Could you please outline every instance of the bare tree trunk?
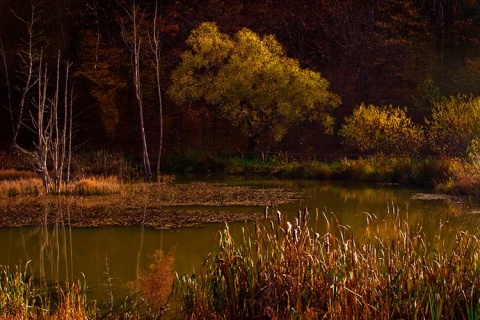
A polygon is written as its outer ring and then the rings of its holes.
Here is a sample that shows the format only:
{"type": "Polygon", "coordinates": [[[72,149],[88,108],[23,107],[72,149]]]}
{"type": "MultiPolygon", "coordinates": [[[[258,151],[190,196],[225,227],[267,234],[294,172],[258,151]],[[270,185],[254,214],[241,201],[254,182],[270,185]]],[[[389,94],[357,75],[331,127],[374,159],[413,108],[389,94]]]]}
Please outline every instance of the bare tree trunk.
{"type": "Polygon", "coordinates": [[[155,57],[155,66],[157,86],[157,90],[159,106],[159,122],[160,127],[159,142],[159,146],[157,162],[156,171],[157,177],[160,178],[161,174],[161,163],[163,144],[163,107],[161,90],[160,67],[161,58],[160,49],[160,35],[157,29],[157,21],[159,16],[158,11],[158,1],[156,1],[155,6],[155,12],[153,24],[153,33],[151,41],[152,46],[151,47],[155,57]]]}
{"type": "Polygon", "coordinates": [[[68,118],[70,109],[69,90],[68,84],[69,80],[69,74],[70,68],[72,64],[69,62],[65,62],[65,77],[64,82],[63,113],[63,128],[61,132],[60,151],[60,162],[59,181],[68,183],[68,180],[64,179],[64,173],[65,163],[67,159],[67,156],[71,156],[70,155],[71,140],[67,144],[67,132],[71,132],[71,128],[67,125],[69,124],[68,118]]]}
{"type": "Polygon", "coordinates": [[[65,66],[65,74],[64,87],[63,108],[64,106],[63,113],[63,125],[61,141],[61,151],[60,166],[61,170],[60,173],[60,181],[64,181],[63,177],[66,158],[67,156],[67,140],[68,118],[68,107],[69,103],[68,96],[68,83],[70,63],[66,61],[65,66]]]}
{"type": "Polygon", "coordinates": [[[51,103],[51,111],[50,115],[52,124],[51,127],[52,133],[49,140],[49,148],[53,165],[53,169],[54,193],[60,193],[62,186],[65,182],[64,177],[65,162],[67,157],[68,149],[71,148],[71,140],[68,144],[70,147],[67,147],[67,131],[71,131],[68,125],[68,115],[70,107],[69,92],[68,84],[69,80],[70,62],[65,62],[65,78],[63,88],[64,92],[63,97],[63,120],[58,119],[61,115],[60,110],[61,105],[59,93],[61,88],[60,81],[61,76],[60,72],[61,68],[60,57],[60,53],[58,53],[57,63],[56,84],[54,98],[51,103]]]}
{"type": "Polygon", "coordinates": [[[152,174],[148,152],[146,137],[144,121],[143,108],[143,102],[141,90],[141,85],[139,63],[140,63],[139,59],[140,41],[138,43],[138,49],[137,47],[134,59],[134,77],[136,96],[137,101],[139,110],[139,121],[141,138],[142,142],[143,160],[144,165],[145,173],[148,179],[151,179],[152,174]]]}
{"type": "Polygon", "coordinates": [[[140,131],[142,144],[143,158],[143,162],[146,178],[151,179],[152,174],[148,152],[145,130],[143,110],[143,101],[141,88],[140,65],[140,61],[141,37],[138,36],[138,29],[142,19],[143,19],[143,13],[141,16],[139,21],[138,19],[139,9],[134,0],[133,2],[131,11],[127,9],[126,11],[132,23],[132,30],[131,35],[126,29],[122,22],[122,36],[131,53],[131,59],[133,78],[135,89],[135,94],[138,106],[140,131]]]}
{"type": "Polygon", "coordinates": [[[46,66],[44,71],[42,68],[42,61],[41,57],[38,69],[38,80],[37,78],[38,92],[37,111],[38,111],[36,123],[34,123],[37,129],[37,134],[38,136],[36,146],[36,152],[35,157],[37,161],[37,169],[41,174],[43,186],[47,194],[50,190],[50,178],[47,165],[48,151],[48,129],[51,123],[44,124],[44,117],[47,110],[47,99],[46,101],[48,80],[46,66]]]}
{"type": "MultiPolygon", "coordinates": [[[[6,88],[7,92],[7,108],[9,111],[10,115],[10,119],[12,127],[12,134],[14,130],[14,118],[12,101],[11,96],[11,92],[12,90],[10,82],[10,78],[7,61],[7,54],[4,48],[2,39],[0,36],[0,56],[2,60],[2,68],[0,69],[4,75],[6,88]]],[[[10,152],[13,150],[9,150],[10,152]]]]}
{"type": "MultiPolygon", "coordinates": [[[[70,181],[71,164],[72,152],[73,125],[73,104],[74,100],[73,95],[73,84],[72,86],[69,97],[65,96],[65,102],[67,106],[67,99],[68,101],[68,109],[66,106],[66,110],[68,110],[68,117],[69,125],[67,155],[68,153],[67,166],[67,172],[66,183],[68,184],[70,181]]],[[[69,73],[68,71],[72,64],[67,64],[67,70],[65,82],[65,92],[68,92],[68,85],[69,73]]],[[[67,114],[64,118],[67,119],[67,114]]]]}
{"type": "Polygon", "coordinates": [[[60,53],[57,57],[56,72],[56,77],[55,92],[53,100],[51,102],[51,112],[50,114],[52,125],[50,126],[51,132],[49,136],[50,148],[49,148],[51,155],[53,167],[53,173],[54,189],[55,193],[60,193],[61,184],[60,175],[61,177],[60,158],[60,151],[61,145],[60,141],[59,124],[58,117],[59,95],[60,68],[60,53]]]}

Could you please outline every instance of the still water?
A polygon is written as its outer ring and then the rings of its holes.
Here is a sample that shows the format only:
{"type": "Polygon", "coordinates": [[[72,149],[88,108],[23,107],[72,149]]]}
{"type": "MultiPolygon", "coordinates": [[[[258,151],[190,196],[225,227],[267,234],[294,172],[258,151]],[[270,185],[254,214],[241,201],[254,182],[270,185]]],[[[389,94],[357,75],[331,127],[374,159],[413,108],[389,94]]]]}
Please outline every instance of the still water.
{"type": "MultiPolygon", "coordinates": [[[[149,258],[158,248],[166,252],[175,248],[175,269],[180,275],[198,270],[204,260],[217,244],[219,231],[226,227],[222,224],[213,224],[200,228],[189,228],[174,230],[153,230],[136,227],[86,228],[72,228],[61,224],[53,227],[0,228],[0,265],[14,267],[20,265],[23,269],[27,263],[29,272],[35,273],[35,277],[47,281],[73,281],[86,279],[87,283],[91,290],[91,297],[105,301],[108,293],[113,291],[120,300],[124,294],[128,293],[128,283],[134,281],[141,270],[145,270],[149,263],[149,258]]],[[[281,187],[300,192],[303,197],[294,203],[281,205],[278,209],[293,218],[301,209],[308,208],[312,221],[311,226],[322,232],[325,228],[324,212],[327,216],[335,215],[341,224],[346,226],[355,237],[359,237],[365,228],[368,216],[381,221],[395,209],[402,216],[402,220],[414,227],[421,227],[427,238],[433,237],[439,232],[449,232],[460,229],[476,229],[479,222],[478,214],[460,214],[473,209],[466,209],[465,200],[453,199],[441,199],[425,200],[418,196],[428,191],[411,189],[388,185],[378,185],[355,183],[336,183],[320,181],[261,181],[236,178],[220,181],[229,184],[252,185],[259,188],[281,187]]],[[[263,215],[264,207],[232,207],[228,208],[209,208],[213,210],[230,210],[238,212],[252,212],[263,215]]],[[[248,229],[252,224],[242,222],[229,224],[231,232],[238,235],[242,234],[242,228],[248,229]]],[[[213,182],[220,182],[217,177],[213,182]]]]}

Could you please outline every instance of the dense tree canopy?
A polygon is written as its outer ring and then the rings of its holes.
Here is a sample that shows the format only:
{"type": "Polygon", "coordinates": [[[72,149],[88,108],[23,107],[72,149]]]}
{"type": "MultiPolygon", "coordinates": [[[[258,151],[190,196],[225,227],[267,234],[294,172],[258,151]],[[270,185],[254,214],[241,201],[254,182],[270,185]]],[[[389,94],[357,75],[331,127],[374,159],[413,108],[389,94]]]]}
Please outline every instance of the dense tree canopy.
{"type": "Polygon", "coordinates": [[[336,107],[339,101],[338,97],[328,91],[328,81],[316,72],[301,68],[296,60],[286,57],[282,47],[273,36],[260,37],[249,29],[242,29],[231,39],[228,35],[220,33],[215,23],[204,23],[193,31],[187,42],[191,50],[182,55],[182,62],[173,73],[171,86],[169,92],[172,98],[180,104],[190,101],[202,101],[219,109],[223,116],[234,125],[241,125],[245,127],[249,141],[248,146],[250,150],[256,146],[258,138],[269,130],[273,130],[275,139],[279,140],[292,125],[321,117],[326,128],[331,129],[334,120],[327,114],[329,108],[336,107]]]}
{"type": "MultiPolygon", "coordinates": [[[[429,129],[436,130],[432,117],[433,98],[438,101],[438,96],[480,95],[480,2],[473,0],[458,1],[410,0],[361,1],[357,0],[282,0],[274,1],[212,0],[158,1],[159,19],[154,22],[155,1],[136,0],[142,15],[140,64],[146,135],[149,140],[150,152],[155,152],[160,134],[157,83],[162,83],[162,94],[169,87],[175,87],[173,71],[182,69],[183,51],[194,51],[191,43],[186,41],[204,22],[215,21],[221,47],[215,47],[215,56],[205,56],[204,46],[198,59],[211,64],[197,67],[203,72],[203,79],[198,73],[191,77],[199,81],[191,89],[203,88],[204,92],[184,91],[185,101],[197,101],[177,106],[168,95],[164,95],[165,151],[182,149],[235,150],[244,148],[246,138],[254,146],[256,136],[261,136],[260,143],[276,149],[315,152],[342,152],[341,137],[325,137],[323,129],[334,117],[337,130],[358,105],[398,105],[408,107],[409,114],[416,124],[424,124],[425,117],[432,121],[429,129]],[[157,68],[154,54],[148,44],[154,23],[158,31],[160,60],[157,68]],[[342,102],[334,111],[317,107],[335,106],[335,94],[325,95],[326,90],[337,94],[342,102]],[[258,64],[254,68],[247,58],[252,52],[258,64]],[[434,90],[425,95],[426,85],[434,90]],[[308,83],[321,88],[315,92],[308,83]]],[[[128,21],[124,8],[132,3],[124,0],[33,0],[26,3],[8,0],[0,3],[0,147],[6,151],[13,140],[28,148],[37,137],[27,127],[36,93],[31,86],[25,91],[29,58],[24,51],[31,35],[35,39],[31,52],[50,65],[54,65],[59,50],[63,59],[72,62],[76,143],[95,148],[113,148],[135,153],[141,153],[134,87],[131,81],[130,57],[121,38],[121,21],[128,21]],[[34,21],[33,30],[29,31],[29,22],[34,21]]],[[[455,148],[447,152],[463,151],[468,141],[455,148]]],[[[31,71],[36,75],[38,63],[33,63],[31,71]]]]}

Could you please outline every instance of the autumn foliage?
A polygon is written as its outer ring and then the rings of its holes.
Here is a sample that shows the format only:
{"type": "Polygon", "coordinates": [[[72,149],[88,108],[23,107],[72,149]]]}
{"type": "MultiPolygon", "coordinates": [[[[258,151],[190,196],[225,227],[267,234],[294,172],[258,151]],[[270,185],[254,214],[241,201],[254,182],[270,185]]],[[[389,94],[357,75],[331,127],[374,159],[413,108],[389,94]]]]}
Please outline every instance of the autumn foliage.
{"type": "Polygon", "coordinates": [[[423,128],[412,123],[411,119],[407,117],[406,111],[400,108],[391,106],[376,107],[372,105],[366,106],[363,104],[353,111],[353,115],[346,119],[345,123],[339,133],[342,137],[345,144],[356,148],[362,152],[370,154],[379,154],[404,156],[420,154],[419,153],[425,140],[423,128]]]}
{"type": "MultiPolygon", "coordinates": [[[[325,129],[339,129],[360,105],[406,107],[415,124],[424,125],[424,118],[431,120],[432,101],[426,98],[422,85],[428,78],[442,96],[479,95],[480,27],[480,6],[477,1],[401,1],[391,0],[367,2],[355,0],[339,1],[330,0],[308,1],[279,0],[274,2],[230,1],[138,1],[140,50],[138,54],[145,133],[150,156],[160,153],[158,141],[164,131],[164,154],[180,150],[245,150],[249,148],[318,153],[347,152],[340,136],[325,136],[325,129]],[[160,127],[159,82],[163,105],[164,130],[160,127]],[[158,47],[152,50],[153,30],[158,37],[158,47]]],[[[90,0],[54,2],[35,0],[26,5],[10,1],[0,3],[0,148],[7,150],[12,139],[27,150],[37,138],[31,131],[38,96],[28,79],[28,52],[33,53],[33,75],[37,74],[35,64],[41,52],[43,61],[53,66],[59,51],[65,61],[72,61],[73,105],[75,133],[74,144],[96,149],[111,149],[141,157],[141,144],[137,93],[133,83],[130,55],[121,36],[122,21],[128,21],[127,8],[132,2],[114,0],[98,1],[90,0]]],[[[466,142],[440,150],[445,138],[437,130],[440,120],[432,120],[431,127],[436,133],[427,135],[431,153],[455,153],[465,149],[466,142]]],[[[49,79],[56,78],[50,70],[49,79]]]]}
{"type": "Polygon", "coordinates": [[[173,288],[174,278],[173,261],[174,263],[174,252],[172,251],[167,254],[160,250],[157,250],[152,257],[152,261],[147,270],[141,274],[138,280],[138,287],[142,296],[146,300],[150,315],[156,314],[161,315],[167,305],[168,305],[173,288]]]}
{"type": "Polygon", "coordinates": [[[215,23],[204,23],[193,31],[187,42],[191,49],[183,54],[181,64],[173,71],[172,82],[169,92],[173,100],[180,104],[195,102],[204,103],[215,109],[233,125],[242,126],[246,131],[248,138],[248,147],[251,151],[256,147],[259,137],[271,130],[276,141],[280,140],[289,128],[304,121],[321,118],[327,130],[332,128],[333,120],[328,114],[328,110],[338,106],[339,98],[328,91],[329,82],[316,72],[300,68],[298,61],[285,56],[284,50],[273,36],[260,37],[249,29],[242,29],[232,38],[219,32],[215,23]]]}

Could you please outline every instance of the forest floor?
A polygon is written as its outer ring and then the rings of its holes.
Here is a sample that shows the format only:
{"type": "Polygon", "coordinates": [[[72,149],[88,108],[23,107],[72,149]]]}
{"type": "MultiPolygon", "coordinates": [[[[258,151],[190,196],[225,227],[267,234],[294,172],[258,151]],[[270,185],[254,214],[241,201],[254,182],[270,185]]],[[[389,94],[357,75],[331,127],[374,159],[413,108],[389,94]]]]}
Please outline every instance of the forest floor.
{"type": "Polygon", "coordinates": [[[301,194],[280,188],[259,188],[248,186],[232,186],[221,183],[211,183],[196,182],[183,184],[170,184],[138,183],[133,185],[119,194],[96,196],[21,196],[0,199],[0,227],[36,226],[62,224],[67,224],[73,227],[144,226],[156,229],[170,229],[184,227],[199,227],[208,223],[253,220],[263,219],[265,206],[277,205],[294,201],[301,198],[301,194]],[[250,207],[259,207],[254,213],[239,213],[228,210],[231,206],[250,207]]]}

